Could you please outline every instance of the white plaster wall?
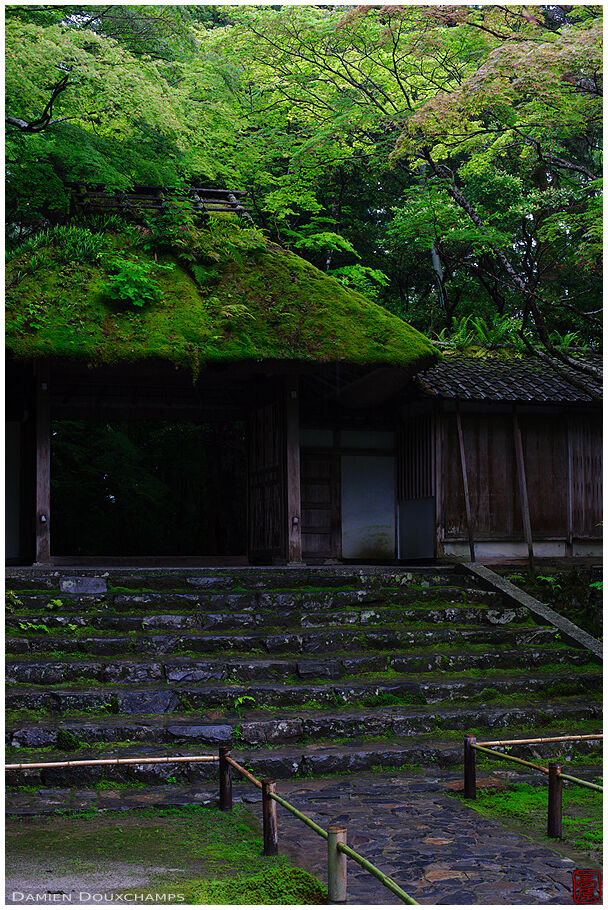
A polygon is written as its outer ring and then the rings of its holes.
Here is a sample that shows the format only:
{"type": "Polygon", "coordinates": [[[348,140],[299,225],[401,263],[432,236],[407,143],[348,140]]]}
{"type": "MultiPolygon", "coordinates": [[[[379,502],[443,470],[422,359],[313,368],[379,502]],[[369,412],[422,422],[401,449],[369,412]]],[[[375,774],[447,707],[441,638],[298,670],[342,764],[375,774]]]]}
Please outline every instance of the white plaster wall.
{"type": "Polygon", "coordinates": [[[589,556],[594,557],[596,556],[601,557],[603,552],[603,545],[602,541],[573,541],[573,556],[589,556]]]}
{"type": "MultiPolygon", "coordinates": [[[[482,560],[486,558],[522,558],[526,559],[528,555],[527,544],[523,542],[512,542],[490,541],[481,542],[475,541],[475,548],[476,558],[482,560]]],[[[557,558],[566,556],[566,541],[547,541],[545,542],[534,542],[534,555],[539,558],[557,558]]],[[[572,555],[576,557],[601,557],[603,552],[602,541],[573,541],[572,555]]],[[[443,555],[470,560],[470,553],[468,543],[460,541],[443,541],[443,555]]]]}
{"type": "MultiPolygon", "coordinates": [[[[487,541],[480,542],[475,540],[475,553],[477,559],[490,558],[527,558],[528,554],[527,544],[523,542],[487,541]]],[[[566,545],[564,541],[542,541],[533,543],[534,555],[539,558],[565,557],[566,553],[566,545]]],[[[460,541],[443,541],[444,555],[470,559],[469,543],[460,541]]],[[[576,552],[576,543],[573,549],[573,555],[588,555],[576,552]]],[[[595,555],[599,551],[594,551],[591,555],[595,555]]]]}
{"type": "Polygon", "coordinates": [[[342,493],[342,557],[348,559],[390,559],[395,557],[395,460],[393,456],[368,455],[344,455],[341,459],[342,493]]]}

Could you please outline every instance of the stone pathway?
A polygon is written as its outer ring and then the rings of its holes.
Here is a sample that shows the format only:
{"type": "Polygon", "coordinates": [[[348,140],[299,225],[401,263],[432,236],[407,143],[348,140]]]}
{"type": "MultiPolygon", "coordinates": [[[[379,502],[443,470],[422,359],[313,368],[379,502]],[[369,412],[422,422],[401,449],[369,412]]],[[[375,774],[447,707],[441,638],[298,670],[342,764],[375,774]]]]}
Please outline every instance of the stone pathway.
{"type": "MultiPolygon", "coordinates": [[[[277,791],[326,829],[331,823],[347,826],[349,844],[391,877],[421,904],[572,904],[572,870],[581,865],[571,859],[506,830],[497,823],[486,819],[446,792],[446,779],[415,779],[396,776],[371,776],[367,777],[285,782],[279,782],[277,791]]],[[[312,871],[326,882],[326,843],[279,805],[278,822],[281,850],[289,854],[297,864],[312,871]]],[[[348,861],[348,898],[352,904],[396,904],[396,897],[352,861],[348,861]]],[[[257,801],[257,796],[249,791],[243,794],[244,802],[257,801]]]]}
{"type": "MultiPolygon", "coordinates": [[[[592,866],[589,860],[577,861],[508,831],[497,823],[484,818],[448,793],[461,786],[458,774],[428,769],[415,775],[373,775],[278,782],[278,792],[325,828],[334,823],[348,827],[348,843],[390,876],[421,904],[572,904],[572,869],[592,866]]],[[[109,811],[157,805],[212,804],[218,796],[214,785],[194,787],[165,787],[115,791],[42,791],[33,802],[31,793],[8,793],[8,814],[23,815],[60,808],[75,810],[92,806],[109,811]]],[[[280,848],[297,864],[326,881],[326,843],[281,806],[277,806],[280,848]]],[[[352,861],[348,862],[349,904],[397,904],[397,898],[352,861]]],[[[258,819],[261,815],[259,790],[234,778],[234,798],[249,805],[258,819]]],[[[478,780],[479,785],[503,785],[513,772],[496,771],[491,778],[478,780]]],[[[518,774],[520,781],[528,775],[518,774]]]]}

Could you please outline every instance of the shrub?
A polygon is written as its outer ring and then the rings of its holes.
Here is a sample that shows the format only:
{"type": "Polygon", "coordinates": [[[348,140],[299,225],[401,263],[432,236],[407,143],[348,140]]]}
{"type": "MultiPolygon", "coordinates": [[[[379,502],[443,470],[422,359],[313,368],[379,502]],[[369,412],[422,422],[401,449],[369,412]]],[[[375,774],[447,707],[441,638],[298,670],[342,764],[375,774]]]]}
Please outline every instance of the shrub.
{"type": "Polygon", "coordinates": [[[116,259],[111,260],[109,281],[104,284],[103,291],[106,296],[119,302],[141,307],[155,300],[160,296],[161,289],[152,276],[154,271],[158,269],[172,269],[173,265],[164,265],[138,260],[116,259]]]}
{"type": "Polygon", "coordinates": [[[75,751],[80,748],[80,742],[74,734],[67,730],[59,730],[57,737],[57,748],[63,751],[75,751]]]}

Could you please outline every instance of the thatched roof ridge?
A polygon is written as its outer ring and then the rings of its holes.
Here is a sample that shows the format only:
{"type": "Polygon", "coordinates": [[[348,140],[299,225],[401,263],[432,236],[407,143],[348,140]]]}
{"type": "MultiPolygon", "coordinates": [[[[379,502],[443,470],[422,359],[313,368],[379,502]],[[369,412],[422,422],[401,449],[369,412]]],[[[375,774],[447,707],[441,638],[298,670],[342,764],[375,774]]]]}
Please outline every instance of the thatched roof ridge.
{"type": "Polygon", "coordinates": [[[387,310],[361,296],[297,256],[267,241],[260,232],[229,219],[212,219],[206,228],[191,228],[169,240],[135,229],[96,235],[102,251],[81,258],[67,254],[60,233],[51,234],[34,249],[21,249],[7,265],[7,345],[17,358],[66,357],[97,364],[159,358],[197,370],[206,363],[269,360],[397,365],[415,372],[437,361],[439,354],[428,339],[387,310]],[[156,297],[139,306],[111,299],[107,292],[117,259],[139,266],[158,289],[156,297]]]}

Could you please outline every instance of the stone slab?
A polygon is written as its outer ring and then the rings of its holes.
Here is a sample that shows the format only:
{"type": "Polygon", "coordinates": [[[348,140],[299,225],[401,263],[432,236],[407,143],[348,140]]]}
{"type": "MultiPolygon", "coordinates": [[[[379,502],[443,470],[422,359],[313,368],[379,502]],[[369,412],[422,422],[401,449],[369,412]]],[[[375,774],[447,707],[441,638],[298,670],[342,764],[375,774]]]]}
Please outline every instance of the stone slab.
{"type": "Polygon", "coordinates": [[[59,587],[62,592],[73,594],[97,594],[107,592],[107,578],[95,576],[67,576],[59,579],[59,587]]]}

